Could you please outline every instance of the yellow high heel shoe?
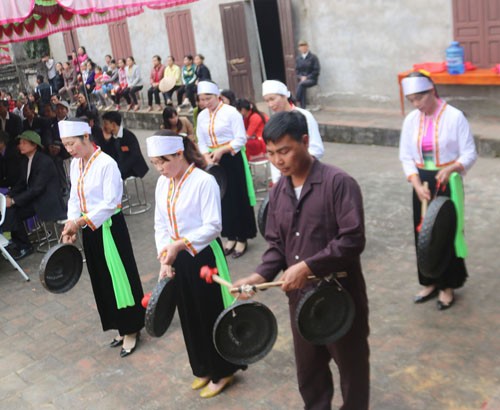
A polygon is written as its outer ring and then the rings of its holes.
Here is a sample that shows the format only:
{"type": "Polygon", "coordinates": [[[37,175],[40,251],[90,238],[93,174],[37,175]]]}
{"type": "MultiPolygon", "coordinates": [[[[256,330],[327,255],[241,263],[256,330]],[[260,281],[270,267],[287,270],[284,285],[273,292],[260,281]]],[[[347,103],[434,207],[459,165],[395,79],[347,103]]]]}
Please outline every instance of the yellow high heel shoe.
{"type": "Polygon", "coordinates": [[[206,386],[210,381],[210,378],[204,378],[196,377],[192,383],[191,387],[193,390],[197,390],[201,388],[206,386]]]}
{"type": "Polygon", "coordinates": [[[231,375],[231,376],[221,379],[223,382],[219,387],[215,389],[211,389],[209,384],[200,391],[200,397],[205,398],[211,398],[216,396],[221,393],[224,389],[232,384],[234,380],[234,375],[231,375]]]}

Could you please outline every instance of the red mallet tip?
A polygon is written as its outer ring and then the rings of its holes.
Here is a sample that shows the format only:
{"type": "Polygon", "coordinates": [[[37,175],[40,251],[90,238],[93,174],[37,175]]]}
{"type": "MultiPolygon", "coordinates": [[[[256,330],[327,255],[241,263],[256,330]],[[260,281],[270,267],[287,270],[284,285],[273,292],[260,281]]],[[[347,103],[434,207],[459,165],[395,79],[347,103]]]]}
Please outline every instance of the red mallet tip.
{"type": "Polygon", "coordinates": [[[212,276],[218,273],[218,272],[217,268],[211,268],[208,266],[203,266],[200,270],[200,278],[205,280],[206,282],[210,284],[214,282],[213,281],[212,276]]]}
{"type": "Polygon", "coordinates": [[[142,299],[141,303],[144,308],[147,308],[148,304],[152,294],[152,292],[148,292],[150,293],[145,294],[143,298],[142,299]]]}

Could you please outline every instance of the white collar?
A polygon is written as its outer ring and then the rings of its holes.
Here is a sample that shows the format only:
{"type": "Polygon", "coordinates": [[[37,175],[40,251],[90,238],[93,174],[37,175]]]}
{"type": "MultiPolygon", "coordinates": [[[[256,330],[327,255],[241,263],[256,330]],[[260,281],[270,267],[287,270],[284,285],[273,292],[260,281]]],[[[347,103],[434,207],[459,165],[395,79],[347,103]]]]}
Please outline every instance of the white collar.
{"type": "Polygon", "coordinates": [[[117,134],[113,136],[115,139],[118,138],[122,138],[123,136],[123,124],[121,124],[117,134]]]}
{"type": "Polygon", "coordinates": [[[302,58],[304,59],[308,56],[309,52],[310,51],[306,52],[308,53],[302,54],[302,58]]]}

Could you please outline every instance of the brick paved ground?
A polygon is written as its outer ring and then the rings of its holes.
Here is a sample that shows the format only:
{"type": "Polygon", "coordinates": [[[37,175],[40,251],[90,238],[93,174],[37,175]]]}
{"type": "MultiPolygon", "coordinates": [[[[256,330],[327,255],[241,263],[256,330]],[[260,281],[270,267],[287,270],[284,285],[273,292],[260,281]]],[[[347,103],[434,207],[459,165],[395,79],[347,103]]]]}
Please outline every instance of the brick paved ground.
{"type": "MultiPolygon", "coordinates": [[[[500,216],[498,212],[500,178],[498,174],[499,159],[480,159],[466,180],[466,232],[470,248],[468,263],[470,277],[465,287],[456,294],[456,304],[450,311],[438,312],[434,302],[419,306],[412,305],[411,298],[417,288],[411,222],[410,191],[401,172],[396,149],[382,147],[326,144],[327,153],[325,161],[335,163],[353,174],[362,186],[366,208],[367,248],[363,255],[363,264],[368,287],[371,313],[372,387],[371,401],[373,410],[436,409],[500,409],[499,368],[500,313],[497,294],[500,283],[497,259],[500,216]]],[[[245,372],[238,373],[235,385],[212,400],[202,400],[188,388],[192,379],[177,316],[164,338],[154,339],[145,334],[136,353],[123,360],[107,345],[114,335],[101,331],[88,277],[85,270],[78,285],[65,295],[52,295],[43,289],[37,277],[37,268],[43,256],[36,254],[22,261],[22,265],[31,276],[33,281],[25,283],[5,260],[0,260],[0,409],[250,409],[300,409],[302,404],[296,385],[286,298],[279,290],[269,290],[257,298],[271,307],[278,319],[279,337],[274,349],[268,356],[245,372]]],[[[153,243],[153,216],[151,212],[127,218],[145,290],[149,291],[154,285],[158,270],[153,243]]],[[[266,245],[260,237],[251,242],[248,254],[236,262],[230,259],[233,277],[241,277],[252,270],[266,245]]],[[[152,195],[156,176],[151,171],[145,179],[148,192],[152,195]]],[[[337,394],[333,403],[337,409],[341,401],[337,394]]],[[[138,132],[142,140],[150,133],[138,132]]]]}

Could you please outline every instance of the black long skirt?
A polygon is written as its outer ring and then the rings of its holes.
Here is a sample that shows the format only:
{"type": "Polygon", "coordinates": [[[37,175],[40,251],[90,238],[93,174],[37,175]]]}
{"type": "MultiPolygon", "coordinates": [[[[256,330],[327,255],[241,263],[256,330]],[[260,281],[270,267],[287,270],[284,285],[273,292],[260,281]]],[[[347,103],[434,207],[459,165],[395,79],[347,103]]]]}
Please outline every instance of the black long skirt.
{"type": "Polygon", "coordinates": [[[215,257],[209,245],[193,258],[186,250],[179,253],[173,266],[176,272],[175,277],[175,282],[177,298],[176,302],[190,364],[194,375],[198,377],[208,377],[215,382],[234,373],[238,370],[246,367],[232,364],[223,359],[216,350],[213,341],[213,327],[218,316],[224,309],[220,286],[216,284],[209,284],[200,278],[200,267],[207,265],[211,267],[216,267],[215,257]]]}
{"type": "Polygon", "coordinates": [[[226,154],[221,158],[220,165],[225,169],[227,176],[227,187],[225,195],[222,199],[222,236],[232,240],[244,241],[255,237],[257,231],[254,211],[249,201],[244,168],[242,153],[238,152],[236,155],[226,154]]]}
{"type": "MultiPolygon", "coordinates": [[[[450,288],[456,289],[462,287],[468,277],[464,259],[457,257],[453,241],[449,244],[453,250],[452,257],[448,266],[440,278],[429,278],[423,275],[417,266],[419,283],[423,286],[427,286],[436,285],[439,290],[450,288]]],[[[413,192],[413,216],[415,240],[416,247],[418,243],[418,233],[416,229],[421,220],[421,203],[414,189],[413,192]]],[[[438,171],[432,171],[419,169],[419,175],[422,182],[427,181],[429,185],[430,195],[434,195],[436,188],[436,181],[435,177],[438,171]]],[[[444,192],[440,191],[437,196],[446,196],[450,197],[450,188],[448,184],[444,192]]]]}
{"type": "Polygon", "coordinates": [[[82,237],[87,266],[103,330],[117,329],[120,335],[132,334],[141,330],[144,326],[145,309],[140,305],[143,297],[143,291],[130,240],[129,234],[123,214],[121,212],[112,216],[111,233],[125,268],[135,302],[135,306],[119,309],[117,307],[112,282],[111,275],[107,266],[104,251],[102,227],[94,231],[89,228],[82,229],[82,237]]]}

